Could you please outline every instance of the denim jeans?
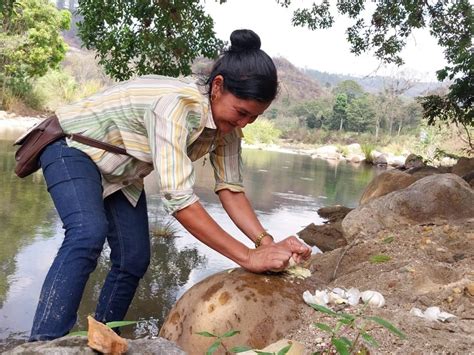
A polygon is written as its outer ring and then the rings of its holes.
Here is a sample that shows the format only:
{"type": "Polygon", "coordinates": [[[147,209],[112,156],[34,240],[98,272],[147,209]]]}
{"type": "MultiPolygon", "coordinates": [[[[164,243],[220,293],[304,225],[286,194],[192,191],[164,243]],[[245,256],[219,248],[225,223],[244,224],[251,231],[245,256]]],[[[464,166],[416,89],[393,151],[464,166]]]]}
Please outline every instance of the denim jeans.
{"type": "Polygon", "coordinates": [[[140,280],[146,272],[150,259],[150,246],[146,200],[144,192],[134,208],[120,190],[104,199],[102,193],[101,175],[97,167],[87,155],[78,149],[68,147],[67,142],[63,139],[50,144],[39,157],[48,189],[65,229],[65,237],[43,284],[31,332],[30,341],[55,339],[68,333],[75,324],[79,306],[85,286],[90,274],[96,267],[98,259],[106,239],[111,249],[111,267],[101,291],[95,314],[96,319],[103,322],[122,320],[125,316],[140,280]]]}

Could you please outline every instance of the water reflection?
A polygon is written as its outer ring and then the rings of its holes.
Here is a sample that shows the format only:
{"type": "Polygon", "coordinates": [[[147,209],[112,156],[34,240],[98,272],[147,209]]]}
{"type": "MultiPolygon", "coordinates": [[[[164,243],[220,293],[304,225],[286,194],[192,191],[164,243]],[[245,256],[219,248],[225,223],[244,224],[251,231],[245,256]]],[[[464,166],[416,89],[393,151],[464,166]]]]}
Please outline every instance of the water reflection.
{"type": "MultiPolygon", "coordinates": [[[[46,189],[40,172],[25,179],[17,179],[13,172],[14,165],[12,141],[0,141],[0,226],[0,271],[0,343],[0,349],[13,346],[16,339],[24,339],[29,332],[41,285],[47,271],[62,240],[62,227],[46,189]]],[[[373,169],[355,168],[345,163],[332,163],[303,156],[252,150],[244,150],[244,156],[246,190],[262,222],[278,240],[297,232],[310,223],[321,223],[315,210],[324,205],[341,204],[352,207],[356,205],[362,191],[374,174],[373,169]]],[[[236,265],[198,241],[180,226],[175,223],[176,235],[168,238],[152,238],[152,261],[149,270],[140,286],[126,318],[134,320],[147,320],[134,329],[124,330],[124,336],[156,335],[164,317],[177,298],[187,289],[210,274],[236,265]]],[[[208,161],[202,160],[195,164],[196,176],[196,192],[205,207],[224,229],[248,246],[253,245],[236,227],[222,209],[213,190],[213,173],[208,161]]],[[[80,309],[77,329],[86,329],[86,315],[93,313],[102,284],[109,267],[108,248],[104,249],[97,268],[88,282],[80,309]]],[[[171,217],[163,217],[163,211],[152,176],[146,182],[150,221],[155,227],[168,224],[171,217]]]]}

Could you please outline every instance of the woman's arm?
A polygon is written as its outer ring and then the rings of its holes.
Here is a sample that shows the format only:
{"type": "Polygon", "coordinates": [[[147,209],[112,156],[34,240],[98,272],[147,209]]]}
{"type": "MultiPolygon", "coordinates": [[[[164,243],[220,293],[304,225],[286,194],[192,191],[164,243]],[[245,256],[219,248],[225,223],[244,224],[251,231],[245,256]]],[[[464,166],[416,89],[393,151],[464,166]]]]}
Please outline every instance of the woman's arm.
{"type": "Polygon", "coordinates": [[[198,201],[185,208],[178,211],[174,214],[175,218],[192,234],[198,239],[213,249],[234,261],[247,270],[254,272],[261,272],[269,270],[281,270],[287,267],[289,260],[293,253],[301,252],[301,245],[283,245],[279,243],[271,243],[267,245],[263,245],[256,249],[250,249],[232,237],[221,228],[211,217],[198,201]]]}
{"type": "MultiPolygon", "coordinates": [[[[229,216],[239,229],[253,241],[265,230],[259,221],[249,201],[244,192],[233,192],[227,189],[222,189],[218,193],[221,203],[229,216]]],[[[294,236],[290,236],[277,244],[287,249],[292,251],[292,256],[295,261],[299,262],[303,259],[307,259],[311,254],[311,249],[302,243],[294,236]]],[[[269,237],[264,237],[261,242],[261,246],[273,243],[273,240],[269,237]]]]}
{"type": "MultiPolygon", "coordinates": [[[[251,205],[244,192],[233,192],[227,189],[218,191],[219,198],[225,210],[234,223],[246,236],[254,242],[259,235],[265,230],[258,219],[251,205]]],[[[273,240],[267,236],[261,240],[261,245],[270,244],[273,240]]]]}

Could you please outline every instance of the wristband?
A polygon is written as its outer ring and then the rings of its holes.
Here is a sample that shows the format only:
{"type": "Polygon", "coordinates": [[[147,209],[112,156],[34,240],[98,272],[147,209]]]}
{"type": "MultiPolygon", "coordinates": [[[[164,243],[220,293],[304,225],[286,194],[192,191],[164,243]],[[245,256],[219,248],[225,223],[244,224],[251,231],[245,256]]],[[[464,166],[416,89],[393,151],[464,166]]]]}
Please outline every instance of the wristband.
{"type": "Polygon", "coordinates": [[[273,242],[274,238],[266,231],[264,231],[258,235],[254,242],[255,244],[255,248],[257,248],[261,246],[261,242],[263,238],[267,236],[271,238],[273,242]]]}

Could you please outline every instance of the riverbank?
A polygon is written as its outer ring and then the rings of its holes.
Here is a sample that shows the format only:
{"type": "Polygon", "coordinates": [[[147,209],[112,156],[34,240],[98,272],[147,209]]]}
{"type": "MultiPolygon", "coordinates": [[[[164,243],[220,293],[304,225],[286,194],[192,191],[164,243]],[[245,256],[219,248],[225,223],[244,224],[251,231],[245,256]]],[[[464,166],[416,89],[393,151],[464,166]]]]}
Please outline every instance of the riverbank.
{"type": "MultiPolygon", "coordinates": [[[[373,148],[368,148],[357,143],[346,145],[333,144],[321,146],[290,142],[282,140],[277,144],[249,144],[243,143],[243,148],[277,152],[291,154],[305,155],[310,156],[314,159],[320,159],[337,162],[347,162],[353,164],[367,163],[381,166],[404,167],[407,157],[414,152],[405,149],[399,154],[395,154],[382,147],[381,152],[373,148]]],[[[40,121],[45,117],[35,116],[23,116],[4,111],[0,111],[0,139],[15,139],[20,134],[40,121]]],[[[446,157],[430,162],[431,166],[451,166],[456,163],[456,159],[446,157]]]]}

